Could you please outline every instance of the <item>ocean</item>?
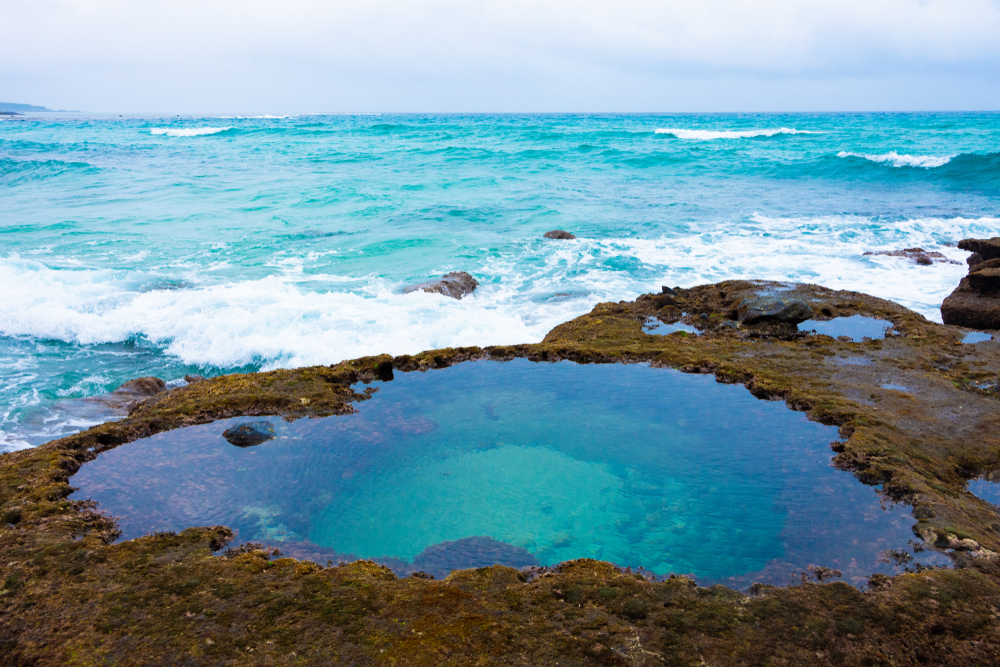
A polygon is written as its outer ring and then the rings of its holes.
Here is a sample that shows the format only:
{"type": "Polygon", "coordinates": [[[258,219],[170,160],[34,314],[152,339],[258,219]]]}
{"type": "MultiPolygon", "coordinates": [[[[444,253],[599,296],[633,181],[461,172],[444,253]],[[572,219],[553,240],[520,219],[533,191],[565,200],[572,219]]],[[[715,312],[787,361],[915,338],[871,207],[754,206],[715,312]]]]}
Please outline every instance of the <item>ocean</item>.
{"type": "Polygon", "coordinates": [[[330,363],[373,353],[405,354],[439,347],[537,342],[555,325],[588,311],[598,302],[628,299],[660,288],[743,278],[801,281],[864,292],[892,300],[940,322],[939,304],[966,273],[965,254],[953,245],[963,238],[1000,236],[1000,114],[995,113],[873,114],[684,114],[574,115],[30,116],[0,122],[0,452],[37,445],[108,418],[79,408],[79,399],[108,392],[135,376],[155,375],[176,384],[187,374],[206,375],[330,363]],[[402,292],[405,286],[460,269],[481,281],[475,294],[460,301],[434,294],[402,292]],[[918,246],[955,261],[923,266],[905,258],[863,254],[918,246]],[[541,234],[558,227],[579,236],[573,241],[545,240],[541,234]]]}

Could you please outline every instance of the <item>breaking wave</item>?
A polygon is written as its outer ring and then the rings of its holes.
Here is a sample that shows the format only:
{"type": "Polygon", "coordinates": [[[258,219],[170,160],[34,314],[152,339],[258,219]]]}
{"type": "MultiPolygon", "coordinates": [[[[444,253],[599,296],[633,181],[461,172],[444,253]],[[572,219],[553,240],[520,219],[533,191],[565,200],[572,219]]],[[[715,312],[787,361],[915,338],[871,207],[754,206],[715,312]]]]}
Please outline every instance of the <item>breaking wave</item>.
{"type": "Polygon", "coordinates": [[[149,130],[152,135],[165,135],[171,137],[190,137],[217,134],[232,129],[231,125],[226,127],[185,128],[180,129],[170,128],[153,128],[149,130]]]}
{"type": "Polygon", "coordinates": [[[875,155],[842,151],[837,154],[841,158],[856,157],[883,164],[888,164],[894,167],[904,167],[933,168],[943,166],[951,161],[956,156],[927,156],[900,154],[894,151],[888,153],[875,155]]]}
{"type": "Polygon", "coordinates": [[[668,134],[680,139],[704,140],[749,138],[760,137],[770,137],[783,134],[813,134],[814,132],[783,127],[774,129],[738,130],[701,130],[670,128],[655,129],[655,134],[668,134]]]}

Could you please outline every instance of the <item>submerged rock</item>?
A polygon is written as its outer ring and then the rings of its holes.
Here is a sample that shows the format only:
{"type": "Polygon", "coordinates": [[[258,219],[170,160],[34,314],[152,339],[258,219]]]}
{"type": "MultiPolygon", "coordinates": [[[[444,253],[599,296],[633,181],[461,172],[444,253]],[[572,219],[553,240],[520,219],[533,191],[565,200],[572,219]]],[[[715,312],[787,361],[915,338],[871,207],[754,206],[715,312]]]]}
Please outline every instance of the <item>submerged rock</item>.
{"type": "Polygon", "coordinates": [[[135,379],[127,382],[113,392],[119,395],[128,395],[147,398],[166,390],[166,384],[164,380],[156,377],[149,376],[135,379]]]}
{"type": "Polygon", "coordinates": [[[578,238],[573,234],[564,230],[557,229],[546,232],[543,236],[544,238],[562,240],[570,240],[578,238]]]}
{"type": "Polygon", "coordinates": [[[797,324],[813,317],[812,309],[803,301],[778,295],[765,295],[743,299],[738,306],[738,315],[740,323],[749,324],[764,321],[776,321],[797,324]]]}
{"type": "Polygon", "coordinates": [[[156,377],[149,376],[130,380],[109,394],[88,398],[87,401],[101,404],[113,410],[121,410],[128,411],[147,399],[166,391],[167,386],[164,380],[156,377]]]}
{"type": "Polygon", "coordinates": [[[446,274],[440,278],[408,287],[404,291],[410,293],[417,291],[421,291],[440,294],[460,300],[464,296],[472,293],[478,286],[478,282],[467,272],[461,271],[446,274]]]}
{"type": "Polygon", "coordinates": [[[264,421],[254,421],[250,422],[243,422],[223,432],[223,436],[230,444],[244,448],[259,445],[275,438],[275,432],[273,427],[270,422],[264,421]]]}
{"type": "Polygon", "coordinates": [[[1000,330],[1000,237],[991,239],[965,239],[958,244],[960,248],[975,252],[969,259],[970,268],[967,276],[962,279],[958,287],[945,299],[941,306],[942,318],[945,324],[980,329],[1000,330]]]}
{"type": "Polygon", "coordinates": [[[948,258],[940,252],[932,251],[927,251],[919,247],[901,249],[900,250],[867,252],[862,253],[865,256],[882,256],[901,257],[914,260],[918,265],[932,265],[934,262],[956,264],[960,263],[948,258]]]}
{"type": "Polygon", "coordinates": [[[477,536],[439,543],[428,547],[415,558],[412,565],[422,573],[444,578],[453,570],[502,565],[516,568],[541,565],[536,557],[525,549],[484,536],[477,536]]]}

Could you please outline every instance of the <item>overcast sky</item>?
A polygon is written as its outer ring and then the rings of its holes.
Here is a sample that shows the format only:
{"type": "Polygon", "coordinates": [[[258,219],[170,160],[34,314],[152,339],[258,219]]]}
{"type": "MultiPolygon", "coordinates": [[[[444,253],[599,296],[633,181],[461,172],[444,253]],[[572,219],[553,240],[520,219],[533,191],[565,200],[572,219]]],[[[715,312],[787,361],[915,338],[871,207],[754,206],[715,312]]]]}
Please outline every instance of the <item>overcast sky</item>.
{"type": "Polygon", "coordinates": [[[266,113],[374,111],[745,111],[1000,109],[1000,0],[455,0],[142,0],[0,0],[0,100],[99,112],[243,112],[266,113]]]}

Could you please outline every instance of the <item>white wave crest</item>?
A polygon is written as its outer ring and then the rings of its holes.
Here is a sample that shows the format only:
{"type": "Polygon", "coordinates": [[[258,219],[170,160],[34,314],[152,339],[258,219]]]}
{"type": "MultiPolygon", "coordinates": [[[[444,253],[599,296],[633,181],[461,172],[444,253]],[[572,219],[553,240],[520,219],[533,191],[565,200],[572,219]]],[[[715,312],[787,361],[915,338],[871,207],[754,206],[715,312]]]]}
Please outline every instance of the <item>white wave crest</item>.
{"type": "Polygon", "coordinates": [[[153,135],[165,135],[171,137],[190,137],[215,134],[232,129],[230,125],[226,127],[182,128],[184,129],[166,128],[152,128],[149,132],[153,135]]]}
{"type": "Polygon", "coordinates": [[[401,285],[378,277],[353,278],[300,271],[312,258],[278,269],[281,273],[258,279],[215,284],[211,268],[183,278],[190,284],[205,282],[203,287],[165,290],[142,290],[134,272],[93,269],[52,269],[39,262],[14,255],[0,259],[0,284],[8,286],[0,306],[0,335],[22,335],[84,344],[119,342],[140,334],[184,363],[225,368],[257,362],[268,368],[324,364],[377,353],[408,354],[441,347],[538,342],[556,325],[590,310],[596,302],[629,299],[664,285],[687,286],[725,280],[754,278],[818,283],[832,288],[862,291],[903,304],[938,322],[940,303],[966,273],[965,265],[936,264],[930,268],[862,254],[866,251],[920,246],[962,261],[967,254],[947,244],[961,238],[1000,235],[1000,218],[932,218],[895,221],[849,216],[779,218],[755,215],[727,225],[697,225],[654,239],[619,238],[585,239],[557,246],[531,238],[477,267],[440,266],[437,274],[460,268],[471,270],[483,283],[474,295],[459,301],[427,293],[401,294],[401,285]]]}
{"type": "Polygon", "coordinates": [[[894,151],[884,154],[875,155],[842,151],[838,153],[838,157],[844,158],[849,157],[856,157],[865,159],[879,163],[887,163],[894,167],[908,167],[931,168],[939,167],[948,163],[955,156],[917,156],[905,154],[901,155],[894,151]]]}
{"type": "Polygon", "coordinates": [[[699,130],[672,128],[655,129],[655,134],[669,134],[681,139],[705,140],[722,139],[731,139],[761,137],[769,137],[781,134],[812,134],[813,132],[782,127],[774,129],[740,130],[722,130],[718,131],[708,130],[699,130]]]}

